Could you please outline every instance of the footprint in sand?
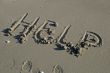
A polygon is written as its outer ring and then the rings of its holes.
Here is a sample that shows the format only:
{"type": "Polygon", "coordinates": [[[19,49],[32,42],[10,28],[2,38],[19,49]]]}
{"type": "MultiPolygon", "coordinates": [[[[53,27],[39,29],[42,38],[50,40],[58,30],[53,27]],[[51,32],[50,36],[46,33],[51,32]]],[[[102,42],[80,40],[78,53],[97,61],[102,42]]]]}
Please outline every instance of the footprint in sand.
{"type": "Polygon", "coordinates": [[[32,70],[32,62],[28,60],[27,60],[23,62],[21,71],[26,72],[31,72],[32,70]]]}
{"type": "Polygon", "coordinates": [[[53,68],[52,73],[63,73],[63,70],[61,66],[60,65],[57,65],[53,66],[53,68]]]}

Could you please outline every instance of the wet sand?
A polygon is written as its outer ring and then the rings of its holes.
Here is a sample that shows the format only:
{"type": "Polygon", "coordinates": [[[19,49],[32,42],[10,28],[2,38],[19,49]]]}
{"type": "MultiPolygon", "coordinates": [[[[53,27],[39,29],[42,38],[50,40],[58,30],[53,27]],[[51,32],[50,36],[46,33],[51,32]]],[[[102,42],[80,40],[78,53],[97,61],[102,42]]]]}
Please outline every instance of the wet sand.
{"type": "MultiPolygon", "coordinates": [[[[34,40],[31,35],[26,43],[22,44],[17,43],[16,41],[17,40],[12,37],[5,37],[1,31],[0,34],[0,73],[20,73],[22,63],[26,60],[31,60],[33,65],[33,70],[37,70],[38,67],[46,73],[52,73],[52,67],[57,64],[61,65],[64,69],[64,73],[109,73],[110,71],[110,55],[109,51],[110,51],[109,47],[110,43],[110,37],[109,39],[110,33],[110,1],[108,0],[57,0],[8,0],[0,0],[0,31],[8,27],[10,27],[11,23],[16,20],[25,13],[28,12],[29,14],[28,19],[27,17],[26,21],[30,22],[35,19],[35,18],[40,16],[41,18],[39,24],[38,22],[38,26],[42,24],[44,20],[44,19],[48,19],[56,21],[59,25],[57,29],[56,34],[59,35],[62,31],[66,25],[71,24],[72,26],[66,36],[66,38],[74,43],[78,43],[77,42],[84,33],[86,30],[92,31],[97,33],[102,37],[103,41],[103,45],[102,47],[94,48],[90,48],[81,56],[77,58],[71,55],[64,51],[57,51],[53,49],[56,45],[39,45],[34,42],[34,40]],[[12,42],[6,45],[5,40],[9,40],[12,42]]],[[[19,31],[23,28],[18,28],[19,31]]]]}

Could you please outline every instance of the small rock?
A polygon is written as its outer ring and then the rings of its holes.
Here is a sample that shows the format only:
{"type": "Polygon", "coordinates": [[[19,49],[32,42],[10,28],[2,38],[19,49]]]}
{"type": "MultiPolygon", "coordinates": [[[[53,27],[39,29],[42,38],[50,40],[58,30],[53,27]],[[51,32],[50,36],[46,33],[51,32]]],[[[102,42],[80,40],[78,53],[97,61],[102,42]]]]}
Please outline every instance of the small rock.
{"type": "Polygon", "coordinates": [[[40,73],[44,73],[44,71],[40,71],[40,73]]]}
{"type": "Polygon", "coordinates": [[[8,43],[12,42],[9,40],[4,41],[7,43],[8,43]]]}

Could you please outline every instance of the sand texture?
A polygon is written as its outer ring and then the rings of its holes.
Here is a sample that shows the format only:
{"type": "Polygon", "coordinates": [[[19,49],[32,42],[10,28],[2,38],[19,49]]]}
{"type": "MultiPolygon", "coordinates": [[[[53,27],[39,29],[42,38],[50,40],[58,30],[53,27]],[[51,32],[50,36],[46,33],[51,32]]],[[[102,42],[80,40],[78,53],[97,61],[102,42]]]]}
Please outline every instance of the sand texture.
{"type": "MultiPolygon", "coordinates": [[[[40,70],[45,72],[43,73],[52,73],[53,66],[58,65],[62,66],[63,73],[110,73],[110,22],[110,0],[0,0],[0,73],[38,73],[39,71],[40,70]],[[71,26],[65,38],[68,41],[70,41],[76,44],[84,33],[86,32],[84,31],[90,31],[95,32],[100,35],[103,41],[102,45],[103,46],[94,48],[92,47],[85,51],[82,55],[77,58],[74,56],[69,54],[65,51],[60,50],[56,50],[53,48],[57,47],[53,44],[38,44],[34,41],[32,33],[28,36],[28,40],[25,43],[21,44],[12,36],[4,36],[2,31],[7,28],[11,26],[12,23],[20,18],[24,13],[29,13],[29,14],[25,20],[27,22],[31,23],[36,17],[40,17],[40,19],[37,25],[37,27],[43,24],[45,20],[52,20],[58,23],[58,27],[56,29],[55,33],[55,37],[57,37],[63,30],[65,26],[70,25],[72,25],[71,26]],[[27,62],[24,66],[25,61],[27,61],[27,62]]],[[[16,35],[23,31],[23,26],[18,26],[20,27],[16,29],[18,30],[14,32],[15,34],[16,35]]]]}

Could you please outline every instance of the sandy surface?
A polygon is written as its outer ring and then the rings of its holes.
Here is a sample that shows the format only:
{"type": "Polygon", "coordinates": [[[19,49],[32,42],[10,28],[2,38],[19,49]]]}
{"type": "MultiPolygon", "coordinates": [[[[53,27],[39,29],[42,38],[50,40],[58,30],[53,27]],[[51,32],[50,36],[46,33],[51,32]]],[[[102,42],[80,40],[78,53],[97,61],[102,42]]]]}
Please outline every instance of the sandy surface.
{"type": "MultiPolygon", "coordinates": [[[[69,31],[66,37],[67,37],[68,40],[74,42],[75,44],[86,30],[92,31],[97,33],[102,37],[103,41],[103,46],[99,48],[91,48],[88,50],[81,56],[78,58],[73,57],[75,56],[70,55],[64,51],[56,51],[53,49],[56,45],[37,45],[32,38],[32,36],[30,36],[28,41],[26,43],[22,44],[17,43],[15,39],[12,37],[5,37],[1,31],[0,34],[0,73],[20,73],[22,63],[26,60],[31,60],[33,65],[33,70],[36,70],[38,67],[46,73],[52,73],[52,67],[57,64],[61,65],[64,69],[64,73],[109,73],[110,71],[110,47],[109,49],[110,43],[110,0],[0,0],[0,31],[10,26],[12,22],[19,18],[21,16],[26,12],[30,13],[29,14],[28,18],[26,20],[30,22],[36,17],[39,16],[41,17],[40,21],[41,23],[46,19],[50,19],[55,21],[60,24],[59,25],[59,26],[56,33],[59,34],[63,29],[65,25],[71,24],[72,26],[69,31]],[[6,44],[4,40],[10,40],[11,42],[10,44],[6,44]]],[[[22,28],[18,28],[19,30],[22,28]]],[[[37,24],[40,25],[42,24],[37,24]]]]}

